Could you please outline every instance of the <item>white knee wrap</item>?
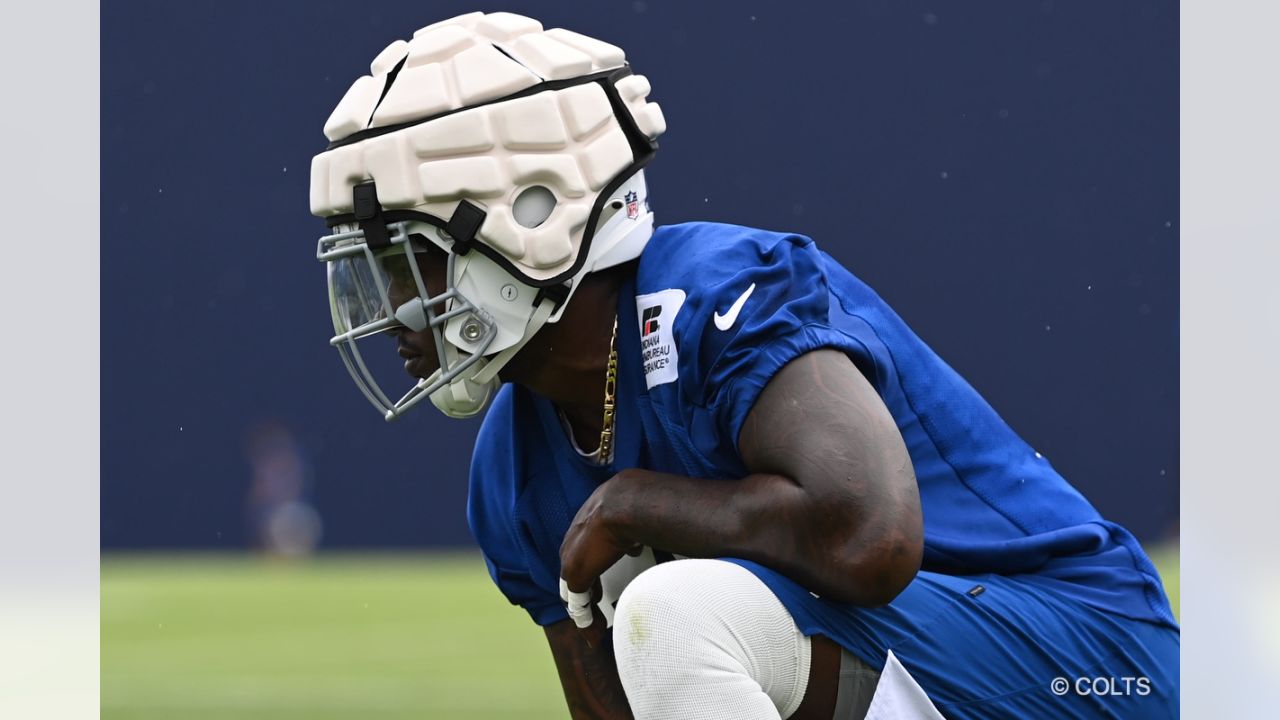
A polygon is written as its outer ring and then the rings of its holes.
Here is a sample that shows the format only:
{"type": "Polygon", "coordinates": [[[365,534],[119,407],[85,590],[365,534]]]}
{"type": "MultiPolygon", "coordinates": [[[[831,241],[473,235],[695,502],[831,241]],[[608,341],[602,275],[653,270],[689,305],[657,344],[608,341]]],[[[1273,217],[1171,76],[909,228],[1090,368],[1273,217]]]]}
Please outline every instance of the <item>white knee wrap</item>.
{"type": "Polygon", "coordinates": [[[665,563],[643,572],[624,589],[616,610],[613,640],[620,677],[635,718],[704,718],[710,720],[751,720],[757,718],[787,718],[799,707],[806,689],[810,664],[810,641],[798,629],[784,606],[755,575],[738,565],[724,561],[690,559],[665,563]]]}

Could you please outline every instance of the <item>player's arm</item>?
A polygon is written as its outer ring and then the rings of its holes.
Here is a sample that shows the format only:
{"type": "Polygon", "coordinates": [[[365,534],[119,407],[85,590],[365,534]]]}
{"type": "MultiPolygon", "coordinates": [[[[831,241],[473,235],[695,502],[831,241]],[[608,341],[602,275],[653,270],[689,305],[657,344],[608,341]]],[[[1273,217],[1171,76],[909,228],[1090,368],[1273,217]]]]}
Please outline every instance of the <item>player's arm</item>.
{"type": "Polygon", "coordinates": [[[827,349],[810,352],[789,363],[773,376],[749,413],[739,437],[739,452],[750,474],[740,480],[712,481],[638,470],[626,470],[598,488],[576,516],[561,551],[562,575],[572,591],[583,592],[622,554],[641,544],[692,557],[737,557],[756,561],[780,572],[822,596],[869,607],[888,603],[910,583],[920,566],[923,549],[922,518],[918,490],[910,458],[892,416],[868,381],[843,352],[827,349]]]}
{"type": "Polygon", "coordinates": [[[568,619],[544,627],[571,716],[575,720],[629,720],[633,717],[619,678],[614,657],[606,644],[608,630],[597,609],[591,627],[580,630],[568,619]]]}

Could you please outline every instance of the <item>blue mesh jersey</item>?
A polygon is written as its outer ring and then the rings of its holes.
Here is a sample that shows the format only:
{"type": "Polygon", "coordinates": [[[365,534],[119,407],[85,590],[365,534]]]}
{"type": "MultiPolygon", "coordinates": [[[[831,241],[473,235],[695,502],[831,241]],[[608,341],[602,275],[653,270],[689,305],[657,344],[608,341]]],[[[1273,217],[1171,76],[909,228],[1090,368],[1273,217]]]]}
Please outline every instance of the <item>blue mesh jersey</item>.
{"type": "MultiPolygon", "coordinates": [[[[493,578],[504,594],[542,626],[568,617],[558,597],[559,547],[572,517],[594,488],[622,469],[636,467],[706,479],[737,479],[747,474],[735,445],[744,419],[770,378],[791,359],[820,347],[843,350],[872,383],[894,417],[912,458],[923,507],[925,543],[922,577],[946,586],[949,577],[991,575],[993,583],[1016,580],[1018,586],[1073,601],[1084,610],[1176,628],[1165,593],[1152,564],[1129,531],[1107,520],[1040,455],[1027,445],[971,386],[929,348],[875,292],[804,237],[719,224],[693,223],[656,229],[619,304],[619,373],[615,457],[611,467],[597,467],[574,450],[552,404],[521,387],[508,384],[498,393],[479,434],[473,460],[468,516],[493,578]]],[[[821,632],[852,649],[860,643],[856,610],[812,596],[770,570],[743,561],[775,591],[807,633],[821,632]]]]}

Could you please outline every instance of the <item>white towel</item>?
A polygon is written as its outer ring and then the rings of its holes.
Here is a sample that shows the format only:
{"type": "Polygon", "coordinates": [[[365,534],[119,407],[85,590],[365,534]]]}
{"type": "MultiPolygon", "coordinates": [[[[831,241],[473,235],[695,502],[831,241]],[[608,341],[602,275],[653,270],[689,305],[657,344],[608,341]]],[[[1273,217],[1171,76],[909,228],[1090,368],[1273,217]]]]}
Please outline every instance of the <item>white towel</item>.
{"type": "Polygon", "coordinates": [[[887,658],[866,716],[866,720],[944,720],[942,716],[930,700],[927,695],[893,653],[889,650],[887,658]]]}

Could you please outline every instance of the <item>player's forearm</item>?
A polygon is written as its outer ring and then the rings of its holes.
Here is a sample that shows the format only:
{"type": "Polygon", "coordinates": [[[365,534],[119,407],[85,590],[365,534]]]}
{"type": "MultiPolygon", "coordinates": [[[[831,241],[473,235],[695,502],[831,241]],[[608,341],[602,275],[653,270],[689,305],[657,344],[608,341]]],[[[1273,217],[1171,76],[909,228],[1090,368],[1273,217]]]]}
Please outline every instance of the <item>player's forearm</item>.
{"type": "Polygon", "coordinates": [[[569,620],[545,628],[572,720],[631,720],[633,716],[620,681],[613,655],[607,644],[607,630],[597,608],[596,622],[584,630],[577,630],[569,620]]]}
{"type": "Polygon", "coordinates": [[[873,606],[888,602],[909,582],[919,564],[917,541],[897,528],[892,508],[859,508],[851,496],[815,493],[788,477],[775,474],[754,474],[735,481],[712,481],[640,470],[627,470],[615,477],[605,508],[605,524],[624,540],[691,557],[736,557],[752,560],[778,571],[818,594],[835,600],[873,606]]]}

